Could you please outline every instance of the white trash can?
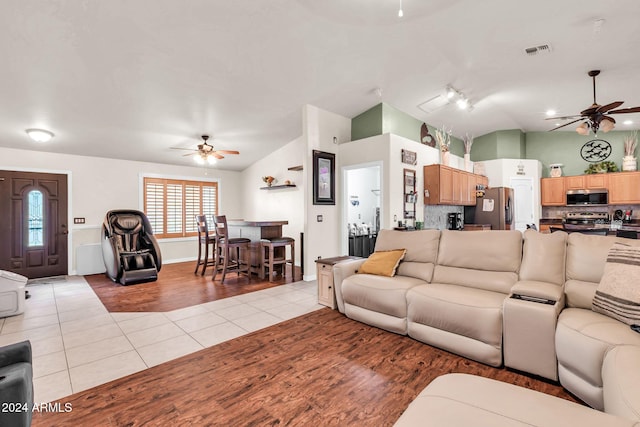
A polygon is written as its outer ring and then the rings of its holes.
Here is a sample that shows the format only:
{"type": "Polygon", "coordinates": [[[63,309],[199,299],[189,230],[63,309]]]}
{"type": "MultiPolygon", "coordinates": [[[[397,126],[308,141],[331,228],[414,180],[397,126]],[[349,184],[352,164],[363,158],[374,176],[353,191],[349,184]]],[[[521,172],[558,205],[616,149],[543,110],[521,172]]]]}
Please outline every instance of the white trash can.
{"type": "Polygon", "coordinates": [[[24,276],[8,271],[0,270],[0,318],[16,315],[23,313],[25,305],[25,289],[28,278],[24,276]]]}

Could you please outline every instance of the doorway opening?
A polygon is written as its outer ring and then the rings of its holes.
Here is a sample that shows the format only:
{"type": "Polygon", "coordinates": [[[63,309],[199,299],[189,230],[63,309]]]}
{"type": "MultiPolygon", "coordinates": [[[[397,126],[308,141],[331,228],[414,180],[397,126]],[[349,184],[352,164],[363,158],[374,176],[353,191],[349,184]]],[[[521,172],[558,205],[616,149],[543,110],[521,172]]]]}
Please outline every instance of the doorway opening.
{"type": "Polygon", "coordinates": [[[373,252],[378,232],[381,228],[382,166],[381,162],[374,162],[365,164],[355,165],[343,168],[343,243],[342,252],[354,256],[368,257],[373,252]]]}

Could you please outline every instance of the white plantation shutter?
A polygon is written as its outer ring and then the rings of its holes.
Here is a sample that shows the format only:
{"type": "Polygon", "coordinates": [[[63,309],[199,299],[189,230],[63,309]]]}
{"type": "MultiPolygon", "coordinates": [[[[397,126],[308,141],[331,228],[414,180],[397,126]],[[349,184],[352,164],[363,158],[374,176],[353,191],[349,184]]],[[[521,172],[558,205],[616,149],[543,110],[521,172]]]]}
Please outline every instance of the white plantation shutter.
{"type": "Polygon", "coordinates": [[[152,182],[145,182],[145,203],[144,210],[151,224],[153,233],[156,234],[164,234],[165,231],[163,226],[164,220],[164,186],[162,183],[152,182]]]}
{"type": "Polygon", "coordinates": [[[218,183],[150,178],[144,178],[144,204],[145,214],[149,217],[154,233],[158,237],[180,237],[197,235],[197,227],[194,216],[202,213],[210,217],[217,214],[218,192],[218,183]]]}
{"type": "Polygon", "coordinates": [[[183,230],[183,189],[181,184],[167,184],[166,187],[167,222],[167,227],[166,232],[169,234],[178,233],[182,234],[183,230]]]}
{"type": "Polygon", "coordinates": [[[202,213],[207,216],[208,222],[212,224],[213,216],[217,214],[217,184],[215,185],[207,185],[202,187],[202,213]]]}
{"type": "Polygon", "coordinates": [[[201,211],[200,202],[201,199],[200,194],[200,186],[188,184],[185,187],[185,231],[188,233],[197,232],[197,224],[195,220],[195,215],[199,215],[201,211]]]}

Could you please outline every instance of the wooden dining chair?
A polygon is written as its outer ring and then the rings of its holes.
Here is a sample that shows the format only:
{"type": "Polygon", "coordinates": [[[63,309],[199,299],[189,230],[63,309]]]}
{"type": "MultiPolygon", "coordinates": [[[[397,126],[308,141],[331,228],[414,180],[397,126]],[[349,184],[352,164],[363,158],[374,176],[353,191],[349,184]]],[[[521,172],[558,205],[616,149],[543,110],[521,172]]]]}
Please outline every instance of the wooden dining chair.
{"type": "Polygon", "coordinates": [[[215,235],[209,232],[207,219],[206,215],[195,215],[198,235],[198,257],[194,274],[197,274],[201,265],[203,266],[201,275],[204,276],[207,266],[211,266],[215,265],[216,248],[215,243],[215,235]],[[212,256],[210,260],[209,255],[209,247],[213,248],[211,252],[212,256]],[[202,258],[203,247],[204,249],[204,258],[202,258]]]}
{"type": "Polygon", "coordinates": [[[225,215],[215,215],[213,219],[215,230],[216,249],[214,259],[214,271],[212,279],[214,281],[218,273],[221,269],[222,275],[221,281],[224,282],[226,274],[230,272],[236,272],[238,275],[245,274],[250,278],[249,258],[249,244],[251,240],[247,238],[230,238],[229,236],[227,220],[225,215]]]}

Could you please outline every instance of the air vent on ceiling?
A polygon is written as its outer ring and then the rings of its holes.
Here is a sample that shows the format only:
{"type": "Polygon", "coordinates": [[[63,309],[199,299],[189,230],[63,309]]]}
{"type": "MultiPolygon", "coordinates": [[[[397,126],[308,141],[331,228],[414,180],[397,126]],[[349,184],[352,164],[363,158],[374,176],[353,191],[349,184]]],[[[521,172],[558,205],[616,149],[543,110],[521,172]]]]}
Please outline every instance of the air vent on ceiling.
{"type": "Polygon", "coordinates": [[[441,108],[449,103],[449,99],[445,95],[439,94],[424,102],[417,106],[426,113],[430,113],[440,108],[441,108]]]}
{"type": "Polygon", "coordinates": [[[538,54],[539,53],[551,53],[551,47],[547,44],[543,44],[545,45],[542,45],[531,47],[525,49],[525,53],[530,56],[533,56],[538,54]]]}

